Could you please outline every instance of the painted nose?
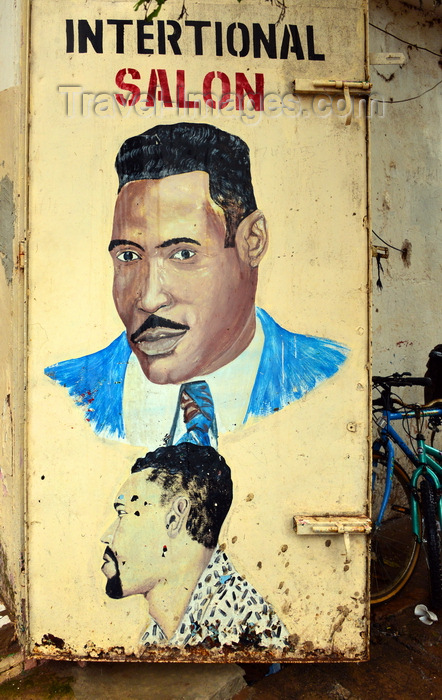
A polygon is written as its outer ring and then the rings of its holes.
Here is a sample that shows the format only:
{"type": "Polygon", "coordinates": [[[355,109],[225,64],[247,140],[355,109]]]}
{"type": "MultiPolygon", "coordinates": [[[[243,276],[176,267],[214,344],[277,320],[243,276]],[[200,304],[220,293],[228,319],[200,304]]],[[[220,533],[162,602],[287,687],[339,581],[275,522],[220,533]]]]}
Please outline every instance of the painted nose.
{"type": "Polygon", "coordinates": [[[117,521],[114,521],[103,534],[100,539],[101,542],[106,545],[111,546],[114,536],[117,525],[117,521]]]}
{"type": "Polygon", "coordinates": [[[160,263],[155,261],[149,267],[147,273],[140,279],[139,283],[138,304],[140,309],[150,314],[155,313],[160,309],[170,306],[172,302],[172,298],[170,294],[166,289],[164,275],[164,271],[160,263]]]}

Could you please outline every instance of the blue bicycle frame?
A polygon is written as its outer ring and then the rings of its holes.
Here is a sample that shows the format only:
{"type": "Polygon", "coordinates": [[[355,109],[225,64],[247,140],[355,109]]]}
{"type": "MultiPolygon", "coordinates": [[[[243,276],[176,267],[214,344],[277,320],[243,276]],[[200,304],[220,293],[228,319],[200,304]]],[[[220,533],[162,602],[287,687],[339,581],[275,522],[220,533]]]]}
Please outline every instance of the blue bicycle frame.
{"type": "MultiPolygon", "coordinates": [[[[391,492],[393,475],[395,451],[395,443],[416,468],[411,477],[411,508],[412,530],[417,540],[421,543],[421,525],[419,517],[417,489],[417,483],[421,476],[433,482],[437,492],[441,493],[442,475],[442,452],[425,443],[423,435],[417,434],[417,457],[391,425],[391,421],[402,420],[408,415],[412,418],[416,417],[416,410],[405,412],[394,412],[383,409],[382,414],[386,424],[380,428],[380,436],[373,442],[373,453],[384,450],[387,460],[386,484],[380,511],[374,523],[374,528],[378,528],[383,519],[391,492]]],[[[442,409],[433,408],[419,409],[419,417],[442,416],[442,409]]],[[[442,528],[442,498],[438,498],[438,511],[439,522],[442,528]]],[[[376,475],[373,471],[373,489],[376,475]]]]}

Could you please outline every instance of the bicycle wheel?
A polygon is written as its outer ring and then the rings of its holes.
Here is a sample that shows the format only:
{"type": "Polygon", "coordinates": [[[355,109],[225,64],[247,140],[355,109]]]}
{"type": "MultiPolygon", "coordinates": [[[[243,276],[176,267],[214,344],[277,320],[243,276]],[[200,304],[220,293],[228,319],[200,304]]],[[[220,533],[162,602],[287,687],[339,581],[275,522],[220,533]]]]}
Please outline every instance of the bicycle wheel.
{"type": "MultiPolygon", "coordinates": [[[[410,478],[399,464],[395,461],[394,466],[392,486],[390,497],[383,519],[379,526],[373,529],[371,537],[370,580],[371,604],[377,604],[388,600],[397,594],[405,585],[413,572],[418,560],[420,545],[413,534],[412,529],[410,504],[411,496],[410,478]]],[[[379,513],[385,488],[386,466],[386,459],[384,455],[373,454],[372,522],[375,522],[379,513]]]]}
{"type": "Polygon", "coordinates": [[[431,605],[437,609],[442,608],[442,571],[441,548],[436,505],[437,501],[436,493],[434,485],[425,479],[423,479],[420,486],[421,498],[421,505],[424,527],[423,540],[426,553],[429,572],[431,605]]]}

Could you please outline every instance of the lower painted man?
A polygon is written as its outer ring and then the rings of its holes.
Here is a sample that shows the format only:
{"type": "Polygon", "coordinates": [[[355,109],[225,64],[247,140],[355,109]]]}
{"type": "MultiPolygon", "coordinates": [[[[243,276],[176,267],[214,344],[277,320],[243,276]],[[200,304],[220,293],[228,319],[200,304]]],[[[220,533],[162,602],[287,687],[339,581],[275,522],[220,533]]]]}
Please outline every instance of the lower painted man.
{"type": "Polygon", "coordinates": [[[137,460],[128,479],[119,490],[114,505],[118,517],[101,540],[107,545],[102,570],[107,578],[106,595],[117,599],[137,594],[143,595],[149,603],[151,621],[141,638],[144,645],[161,644],[178,647],[201,644],[211,647],[215,645],[249,645],[282,649],[288,645],[288,631],[273,609],[253,587],[235,570],[226,553],[217,546],[219,533],[232,503],[232,483],[230,469],[222,457],[213,448],[184,443],[178,446],[162,447],[137,460]]]}

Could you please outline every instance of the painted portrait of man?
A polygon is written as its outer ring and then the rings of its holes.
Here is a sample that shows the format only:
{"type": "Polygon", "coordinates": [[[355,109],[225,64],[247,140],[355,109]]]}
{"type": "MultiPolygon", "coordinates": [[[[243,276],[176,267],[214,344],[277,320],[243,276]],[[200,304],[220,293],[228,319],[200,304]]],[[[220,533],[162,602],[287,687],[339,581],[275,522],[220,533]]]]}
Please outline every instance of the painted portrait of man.
{"type": "Polygon", "coordinates": [[[45,369],[47,375],[66,388],[98,435],[144,445],[175,444],[188,428],[185,407],[187,401],[206,419],[206,434],[201,443],[216,446],[218,433],[233,431],[252,418],[265,417],[295,401],[336,373],[349,352],[345,346],[328,339],[294,333],[281,327],[265,310],[255,306],[259,267],[268,246],[268,231],[264,213],[258,209],[252,183],[249,148],[242,139],[210,124],[182,123],[156,126],[124,142],[116,158],[119,186],[109,250],[114,266],[113,299],[125,331],[105,349],[86,356],[57,363],[45,369]]]}
{"type": "Polygon", "coordinates": [[[204,645],[210,648],[227,644],[282,649],[288,645],[288,631],[272,607],[236,570],[225,551],[218,546],[219,533],[232,503],[232,483],[230,469],[223,458],[212,447],[184,443],[180,445],[159,448],[136,461],[130,476],[117,492],[114,505],[117,517],[102,538],[105,548],[102,570],[107,579],[106,592],[109,597],[117,599],[140,594],[148,601],[150,620],[141,637],[142,646],[158,644],[173,646],[204,645]]]}

